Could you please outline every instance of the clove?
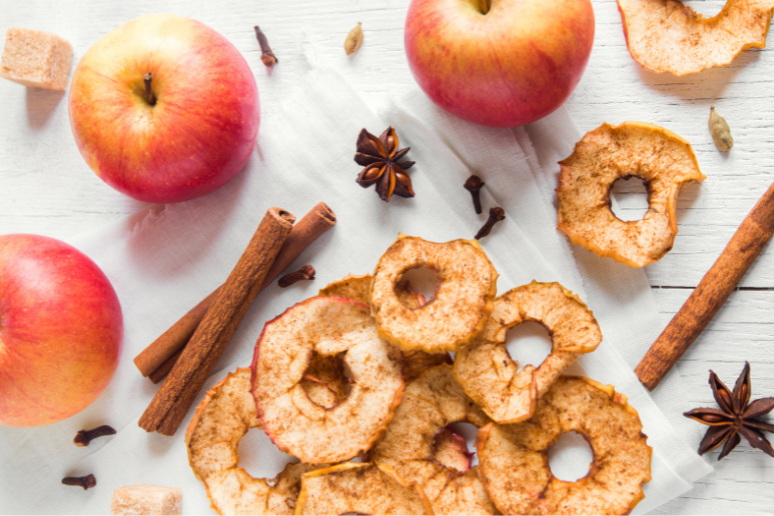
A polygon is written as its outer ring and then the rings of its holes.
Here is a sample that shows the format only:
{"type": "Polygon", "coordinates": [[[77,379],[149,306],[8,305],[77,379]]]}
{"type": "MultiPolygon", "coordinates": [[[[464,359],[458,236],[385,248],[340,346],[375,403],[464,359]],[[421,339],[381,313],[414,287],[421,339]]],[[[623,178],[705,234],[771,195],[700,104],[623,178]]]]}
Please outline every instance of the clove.
{"type": "Polygon", "coordinates": [[[261,59],[263,63],[266,67],[273,67],[279,61],[273,52],[270,47],[267,39],[265,35],[258,26],[254,26],[255,33],[262,52],[261,59]]]}
{"type": "Polygon", "coordinates": [[[302,280],[314,280],[316,271],[312,265],[305,265],[300,270],[286,275],[279,279],[278,283],[279,287],[284,288],[288,287],[302,280]]]}
{"type": "Polygon", "coordinates": [[[62,484],[66,485],[83,487],[84,490],[95,487],[97,483],[96,479],[93,474],[91,474],[81,477],[67,477],[62,480],[62,484]]]}
{"type": "Polygon", "coordinates": [[[91,430],[79,430],[73,441],[78,447],[88,446],[91,440],[99,437],[116,434],[116,430],[108,425],[103,425],[91,430]]]}
{"type": "Polygon", "coordinates": [[[464,184],[464,188],[468,190],[472,196],[474,208],[477,214],[482,214],[482,208],[480,200],[480,190],[485,184],[478,175],[471,175],[468,179],[464,184]]]}
{"type": "Polygon", "coordinates": [[[505,219],[505,211],[500,207],[494,207],[490,209],[490,210],[488,219],[483,226],[474,237],[477,240],[489,235],[492,229],[496,223],[505,219]]]}

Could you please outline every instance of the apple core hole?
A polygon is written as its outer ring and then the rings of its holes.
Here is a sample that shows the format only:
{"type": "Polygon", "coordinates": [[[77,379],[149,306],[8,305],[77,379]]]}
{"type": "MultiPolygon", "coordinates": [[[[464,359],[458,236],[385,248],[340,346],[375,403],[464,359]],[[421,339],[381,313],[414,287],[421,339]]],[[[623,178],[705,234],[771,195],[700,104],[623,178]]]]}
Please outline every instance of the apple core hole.
{"type": "Polygon", "coordinates": [[[626,222],[631,221],[637,221],[643,219],[649,208],[647,187],[642,179],[638,177],[617,179],[610,191],[615,198],[618,204],[612,210],[616,217],[622,221],[626,222]]]}
{"type": "Polygon", "coordinates": [[[313,351],[313,356],[300,383],[313,403],[324,408],[330,409],[344,401],[351,391],[350,377],[351,373],[343,359],[344,353],[334,356],[323,356],[313,351]]]}
{"type": "Polygon", "coordinates": [[[420,297],[420,303],[424,304],[428,303],[434,299],[438,288],[441,283],[435,270],[424,266],[411,269],[407,271],[402,275],[398,284],[405,286],[412,293],[420,297]]]}
{"type": "Polygon", "coordinates": [[[257,428],[251,428],[239,442],[238,447],[239,462],[238,467],[242,468],[251,476],[255,478],[266,478],[270,485],[274,485],[274,480],[284,469],[287,464],[299,461],[293,457],[280,451],[263,431],[257,428]]]}
{"type": "Polygon", "coordinates": [[[505,346],[507,351],[512,360],[518,363],[518,371],[522,370],[526,365],[530,364],[537,367],[542,363],[551,352],[553,347],[552,339],[547,330],[542,324],[532,321],[527,321],[512,328],[507,332],[505,346]]]}
{"type": "Polygon", "coordinates": [[[574,482],[582,478],[588,474],[593,460],[593,453],[591,447],[583,435],[573,431],[563,434],[555,444],[548,450],[548,460],[549,466],[554,476],[560,480],[568,482],[574,482]]]}
{"type": "Polygon", "coordinates": [[[725,2],[714,2],[703,0],[683,0],[685,6],[693,9],[697,13],[709,18],[716,16],[719,14],[725,2]]]}

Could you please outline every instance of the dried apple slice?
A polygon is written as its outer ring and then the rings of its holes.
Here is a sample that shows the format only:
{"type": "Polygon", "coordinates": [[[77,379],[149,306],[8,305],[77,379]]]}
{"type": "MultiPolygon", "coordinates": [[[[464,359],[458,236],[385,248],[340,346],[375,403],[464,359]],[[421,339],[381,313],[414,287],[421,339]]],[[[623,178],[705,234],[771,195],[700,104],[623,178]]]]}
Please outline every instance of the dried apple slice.
{"type": "Polygon", "coordinates": [[[670,131],[655,125],[638,122],[625,122],[617,127],[605,124],[587,134],[576,145],[572,155],[560,162],[561,170],[558,190],[558,228],[566,233],[573,242],[598,254],[633,267],[641,267],[659,260],[672,248],[677,231],[675,209],[678,194],[683,185],[692,181],[702,182],[706,177],[700,170],[694,152],[688,142],[670,131]],[[644,181],[648,191],[649,208],[643,219],[636,221],[622,221],[611,212],[610,191],[616,180],[638,177],[644,181]]]}
{"type": "Polygon", "coordinates": [[[557,283],[540,283],[534,282],[511,290],[496,299],[494,310],[483,332],[470,344],[462,347],[455,356],[453,373],[465,391],[491,418],[499,423],[516,423],[532,417],[537,398],[546,393],[554,381],[581,355],[595,350],[602,341],[602,334],[593,314],[580,298],[557,283]],[[552,351],[538,368],[528,365],[518,372],[518,364],[511,359],[505,346],[507,330],[526,321],[538,322],[547,329],[552,339],[552,351]]]}
{"type": "MultiPolygon", "coordinates": [[[[370,287],[373,276],[369,275],[349,275],[343,279],[328,285],[319,291],[319,295],[324,296],[345,298],[368,305],[370,287]]],[[[403,352],[404,367],[403,376],[405,382],[414,378],[427,368],[444,363],[452,364],[451,356],[447,353],[430,354],[420,350],[412,350],[403,352]]],[[[399,300],[410,309],[420,308],[424,304],[416,293],[412,292],[407,282],[402,281],[395,284],[395,293],[399,300]]]]}
{"type": "Polygon", "coordinates": [[[370,304],[381,336],[404,350],[421,350],[434,354],[456,350],[459,346],[468,342],[480,332],[492,310],[496,289],[497,273],[477,241],[460,239],[444,243],[435,243],[401,234],[380,259],[376,267],[371,287],[370,304]],[[410,308],[397,297],[395,286],[405,272],[411,269],[424,266],[436,271],[439,283],[435,297],[421,308],[410,308]]]}
{"type": "Polygon", "coordinates": [[[392,468],[374,463],[344,463],[324,469],[320,469],[302,477],[302,486],[295,515],[345,514],[396,515],[410,515],[433,514],[429,503],[421,490],[415,483],[407,482],[400,478],[392,468]]]}
{"type": "Polygon", "coordinates": [[[467,444],[464,438],[449,427],[446,427],[439,432],[434,439],[432,457],[433,460],[450,469],[464,473],[471,468],[472,459],[475,454],[469,451],[467,444]]]}
{"type": "Polygon", "coordinates": [[[293,514],[300,489],[301,474],[320,467],[303,464],[289,464],[277,478],[271,481],[253,478],[244,469],[239,468],[238,443],[250,429],[261,428],[256,412],[254,400],[250,392],[250,378],[251,372],[249,368],[240,368],[234,373],[230,373],[209,391],[197,409],[194,417],[188,427],[185,439],[190,464],[197,478],[203,482],[213,510],[220,514],[273,514],[286,515],[293,514]]]}
{"type": "Polygon", "coordinates": [[[486,493],[478,472],[478,467],[469,468],[463,471],[448,467],[437,455],[436,445],[438,436],[452,423],[465,421],[479,427],[486,425],[490,420],[465,393],[451,374],[451,365],[439,365],[427,370],[407,385],[403,401],[397,410],[395,416],[382,437],[370,452],[370,458],[377,463],[393,467],[401,477],[410,482],[416,482],[427,496],[435,512],[439,514],[495,514],[495,507],[486,493]]]}
{"type": "Polygon", "coordinates": [[[774,5],[774,0],[728,0],[720,13],[714,17],[706,18],[680,1],[672,0],[618,0],[628,47],[633,58],[645,68],[655,72],[668,72],[678,76],[696,73],[709,68],[728,65],[744,50],[754,47],[764,48],[774,5]]]}
{"type": "Polygon", "coordinates": [[[318,464],[348,460],[369,449],[392,418],[403,392],[400,351],[379,337],[367,307],[359,303],[341,298],[313,297],[296,305],[265,325],[263,332],[256,345],[253,363],[252,390],[264,431],[280,449],[297,457],[306,463],[318,464]],[[343,354],[343,361],[351,376],[351,389],[346,398],[330,409],[311,401],[301,383],[315,353],[327,358],[343,354]]]}
{"type": "Polygon", "coordinates": [[[642,432],[642,425],[636,410],[629,405],[625,396],[615,392],[613,388],[585,378],[564,376],[555,382],[547,394],[540,399],[534,416],[529,421],[508,425],[491,424],[479,430],[477,442],[479,465],[486,489],[498,509],[504,514],[628,514],[644,496],[642,485],[651,479],[652,448],[646,444],[647,438],[642,432]],[[587,476],[575,482],[561,481],[552,475],[548,462],[548,450],[565,433],[574,431],[584,436],[592,449],[594,457],[587,476]]]}

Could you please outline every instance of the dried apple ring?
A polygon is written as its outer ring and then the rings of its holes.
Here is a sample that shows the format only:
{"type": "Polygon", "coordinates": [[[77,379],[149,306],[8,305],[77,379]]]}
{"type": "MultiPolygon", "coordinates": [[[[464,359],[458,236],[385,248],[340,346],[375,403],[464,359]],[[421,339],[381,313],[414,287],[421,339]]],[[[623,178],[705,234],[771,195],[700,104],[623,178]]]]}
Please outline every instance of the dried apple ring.
{"type": "MultiPolygon", "coordinates": [[[[319,295],[324,296],[345,298],[368,305],[370,287],[373,276],[369,275],[349,275],[341,280],[331,283],[319,291],[319,295]]],[[[403,367],[403,377],[405,382],[414,378],[427,368],[444,363],[452,364],[451,356],[447,353],[430,354],[420,350],[403,351],[404,369],[403,367]]],[[[411,309],[419,308],[425,304],[416,293],[412,292],[407,282],[400,282],[395,285],[395,291],[398,298],[402,303],[411,309]]]]}
{"type": "Polygon", "coordinates": [[[393,469],[376,463],[344,463],[324,469],[320,469],[302,477],[302,486],[295,515],[343,514],[398,515],[410,515],[433,514],[431,507],[422,491],[415,483],[407,482],[400,478],[393,469]]]}
{"type": "Polygon", "coordinates": [[[764,48],[774,5],[774,0],[728,0],[720,13],[714,17],[706,18],[678,0],[618,0],[628,47],[633,58],[645,68],[655,72],[668,72],[678,76],[696,73],[709,68],[728,65],[744,50],[751,48],[764,48]]]}
{"type": "Polygon", "coordinates": [[[400,351],[379,337],[373,320],[366,306],[346,299],[326,297],[313,297],[295,305],[265,325],[263,332],[256,345],[252,368],[252,391],[264,431],[281,450],[299,458],[302,462],[315,464],[337,462],[350,459],[369,449],[392,418],[403,392],[400,351]],[[301,383],[315,353],[324,357],[333,357],[343,353],[343,361],[351,375],[351,389],[345,399],[329,409],[311,400],[301,383]]]}
{"type": "Polygon", "coordinates": [[[626,396],[615,392],[612,386],[606,386],[587,378],[562,376],[539,401],[537,410],[531,420],[511,425],[488,425],[479,431],[477,442],[479,465],[486,489],[498,509],[505,514],[628,514],[644,496],[642,485],[651,479],[652,448],[646,444],[647,438],[642,432],[642,424],[636,410],[628,404],[626,396]],[[553,477],[548,462],[548,450],[565,433],[573,431],[584,436],[592,450],[594,458],[587,475],[576,482],[566,482],[553,477]]]}
{"type": "Polygon", "coordinates": [[[491,418],[499,423],[513,423],[522,421],[532,416],[537,399],[547,392],[553,382],[581,355],[595,350],[601,342],[602,336],[599,326],[592,313],[580,298],[557,283],[533,283],[512,289],[495,300],[495,308],[483,332],[473,342],[459,349],[455,357],[453,373],[466,392],[491,418]],[[534,321],[544,325],[552,339],[552,351],[538,368],[528,365],[518,372],[518,364],[511,359],[505,346],[507,330],[526,321],[534,321]]]}
{"type": "Polygon", "coordinates": [[[185,439],[190,464],[197,478],[203,482],[213,510],[220,514],[293,514],[300,489],[301,474],[320,467],[303,464],[289,464],[277,478],[270,482],[252,477],[243,469],[238,467],[238,443],[250,429],[261,428],[256,412],[254,400],[250,392],[250,378],[251,372],[249,368],[240,368],[229,374],[209,391],[197,409],[194,417],[188,427],[185,439]]]}
{"type": "Polygon", "coordinates": [[[677,231],[675,211],[677,197],[683,185],[692,181],[702,182],[706,177],[700,170],[694,152],[688,142],[670,131],[655,125],[638,122],[625,122],[617,127],[605,124],[587,134],[576,145],[572,155],[560,162],[561,170],[558,190],[558,228],[566,233],[572,241],[604,257],[608,257],[632,267],[641,267],[659,260],[672,248],[677,231]],[[636,221],[622,221],[611,212],[610,191],[616,180],[638,177],[644,181],[648,191],[649,208],[643,219],[636,221]]]}
{"type": "Polygon", "coordinates": [[[495,507],[485,491],[476,466],[462,471],[442,464],[436,448],[439,435],[443,435],[448,425],[457,422],[468,422],[478,427],[488,424],[490,420],[465,393],[451,374],[451,365],[439,365],[427,370],[407,385],[403,401],[397,410],[395,416],[382,437],[370,452],[370,458],[380,464],[393,467],[400,476],[408,481],[417,483],[429,499],[434,511],[439,514],[495,514],[495,507]]]}
{"type": "Polygon", "coordinates": [[[456,350],[459,346],[468,342],[480,332],[492,310],[496,289],[497,273],[477,241],[460,239],[444,243],[435,243],[401,234],[380,259],[376,267],[370,293],[370,304],[381,336],[404,350],[418,349],[434,354],[456,350]],[[424,266],[436,271],[439,283],[435,297],[421,308],[411,308],[403,304],[396,293],[395,286],[406,271],[424,266]]]}

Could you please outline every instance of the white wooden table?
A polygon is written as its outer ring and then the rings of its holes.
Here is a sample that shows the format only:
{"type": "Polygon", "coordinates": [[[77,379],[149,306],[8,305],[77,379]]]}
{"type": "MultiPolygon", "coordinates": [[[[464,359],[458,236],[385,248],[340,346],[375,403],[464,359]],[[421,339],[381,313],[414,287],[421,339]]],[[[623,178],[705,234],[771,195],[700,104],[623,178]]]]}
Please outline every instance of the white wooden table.
{"type": "MultiPolygon", "coordinates": [[[[635,63],[627,51],[616,0],[593,0],[596,18],[596,41],[586,74],[567,105],[582,133],[602,124],[636,120],[660,124],[691,141],[707,181],[685,188],[678,203],[679,233],[673,250],[663,260],[646,268],[665,325],[690,294],[754,204],[774,180],[774,50],[747,50],[730,66],[682,78],[648,72],[635,63]],[[729,121],[736,144],[729,154],[720,154],[713,144],[706,124],[711,104],[729,121]]],[[[389,94],[400,94],[416,87],[403,52],[403,28],[409,0],[287,0],[280,2],[265,0],[135,0],[131,2],[1,0],[0,32],[11,25],[53,31],[73,42],[76,60],[100,37],[124,21],[155,12],[171,12],[196,18],[226,35],[246,55],[259,84],[263,114],[272,113],[305,69],[303,50],[311,41],[320,57],[337,68],[376,110],[389,94]],[[256,23],[262,27],[281,62],[270,76],[262,65],[252,27],[256,23]],[[348,59],[341,50],[344,36],[357,21],[362,21],[366,40],[360,52],[348,59]]],[[[88,168],[77,151],[69,127],[65,94],[23,88],[6,80],[0,85],[0,234],[28,232],[64,239],[132,212],[143,206],[105,186],[88,168]]],[[[753,398],[774,395],[774,310],[774,248],[768,247],[721,312],[679,363],[691,403],[684,410],[700,406],[715,406],[707,381],[710,367],[732,385],[747,359],[752,363],[753,398]]],[[[692,491],[661,508],[658,512],[686,514],[774,513],[774,460],[743,443],[729,457],[717,464],[717,452],[706,455],[717,466],[714,474],[700,481],[692,491]]],[[[643,213],[646,202],[641,185],[623,185],[615,187],[627,218],[643,213]]],[[[688,4],[708,16],[721,11],[723,0],[692,0],[688,4]]]]}

